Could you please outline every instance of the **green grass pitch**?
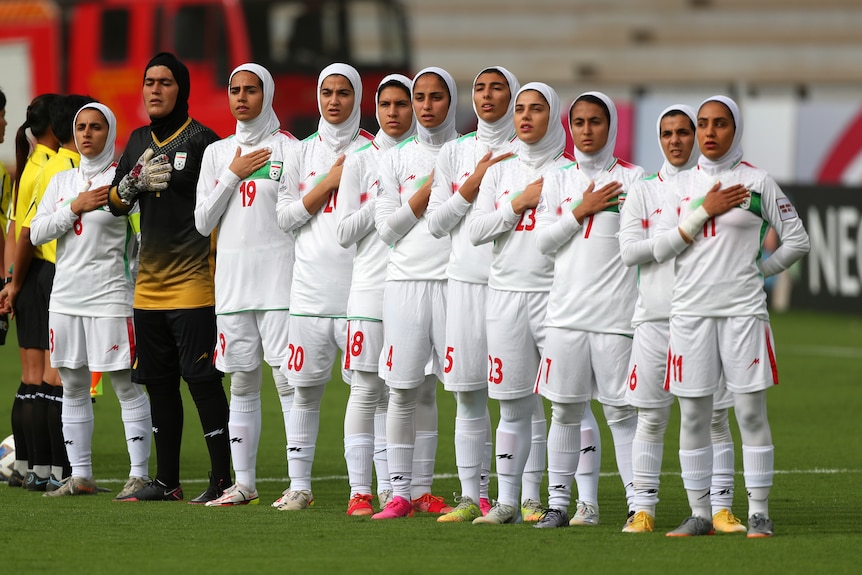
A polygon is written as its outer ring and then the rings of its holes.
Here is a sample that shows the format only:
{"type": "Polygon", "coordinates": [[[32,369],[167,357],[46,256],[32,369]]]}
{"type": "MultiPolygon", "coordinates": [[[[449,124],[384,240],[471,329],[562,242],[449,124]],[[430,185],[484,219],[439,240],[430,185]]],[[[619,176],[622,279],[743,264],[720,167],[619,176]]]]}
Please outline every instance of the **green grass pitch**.
{"type": "MultiPolygon", "coordinates": [[[[749,572],[790,574],[857,573],[862,555],[862,423],[862,318],[795,312],[772,317],[781,384],[769,392],[769,412],[776,450],[776,476],[769,507],[777,535],[770,540],[750,540],[733,534],[682,540],[663,537],[688,514],[678,463],[678,412],[674,410],[667,437],[656,533],[635,536],[619,532],[625,517],[624,496],[615,465],[612,442],[597,405],[592,406],[602,426],[603,454],[600,500],[602,524],[597,527],[537,531],[526,525],[494,527],[436,523],[433,516],[382,522],[345,516],[348,490],[343,452],[343,416],[348,390],[340,381],[331,381],[325,394],[314,472],[315,506],[303,512],[279,512],[269,506],[287,485],[283,422],[271,379],[265,379],[263,426],[258,462],[260,505],[235,508],[204,508],[178,503],[113,504],[110,495],[53,500],[0,484],[0,515],[2,519],[0,568],[3,573],[276,573],[540,573],[544,572],[696,574],[749,572]]],[[[118,491],[128,468],[117,399],[108,385],[97,402],[94,459],[96,479],[118,491]]],[[[450,499],[458,487],[453,448],[454,399],[440,387],[439,392],[439,445],[434,492],[450,499]]],[[[182,477],[187,500],[203,489],[208,466],[199,420],[187,394],[182,477]]],[[[10,434],[9,413],[20,375],[14,334],[0,349],[0,438],[10,434]]],[[[735,513],[746,516],[740,449],[734,422],[737,451],[735,513]]]]}

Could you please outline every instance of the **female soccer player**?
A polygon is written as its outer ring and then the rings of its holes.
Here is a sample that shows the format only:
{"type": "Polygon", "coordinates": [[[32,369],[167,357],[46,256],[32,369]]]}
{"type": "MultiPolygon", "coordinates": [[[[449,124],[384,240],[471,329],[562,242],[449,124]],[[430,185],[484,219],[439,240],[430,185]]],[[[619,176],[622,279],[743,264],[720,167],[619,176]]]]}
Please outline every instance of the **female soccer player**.
{"type": "Polygon", "coordinates": [[[449,72],[432,66],[421,70],[413,80],[412,102],[418,124],[416,137],[404,142],[389,153],[381,164],[381,189],[376,208],[375,223],[380,236],[391,248],[383,301],[384,342],[379,371],[390,391],[387,423],[388,461],[393,498],[382,511],[374,515],[375,520],[412,516],[414,509],[436,513],[448,513],[452,509],[430,493],[437,442],[436,386],[438,377],[442,379],[445,360],[446,273],[451,247],[450,237],[434,238],[429,231],[426,210],[430,196],[436,158],[444,144],[456,138],[455,117],[457,95],[455,83],[449,72]],[[429,362],[434,375],[427,375],[429,362]]]}
{"type": "Polygon", "coordinates": [[[389,248],[378,235],[374,226],[374,213],[380,178],[379,162],[386,152],[416,134],[416,124],[411,103],[411,79],[393,73],[382,80],[375,95],[376,114],[380,129],[372,142],[347,157],[344,164],[336,209],[338,243],[345,248],[356,246],[350,294],[347,307],[348,327],[344,368],[351,372],[351,383],[344,424],[344,447],[351,493],[346,514],[354,516],[367,516],[373,513],[371,502],[372,458],[376,467],[380,509],[392,498],[386,456],[386,437],[385,426],[388,395],[384,381],[378,375],[379,359],[383,343],[382,306],[384,285],[389,248]]]}
{"type": "Polygon", "coordinates": [[[452,250],[448,265],[446,343],[443,387],[456,395],[455,452],[461,489],[457,507],[451,512],[438,518],[440,522],[470,521],[491,509],[487,491],[490,469],[491,447],[490,417],[487,408],[487,341],[484,324],[488,274],[490,265],[491,245],[474,246],[470,241],[466,223],[471,218],[480,183],[488,167],[512,155],[515,144],[515,134],[512,122],[514,95],[520,87],[517,79],[504,67],[491,67],[480,72],[474,80],[472,93],[473,107],[478,119],[477,130],[444,145],[436,161],[435,174],[427,212],[429,230],[434,237],[451,236],[452,250]]]}
{"type": "Polygon", "coordinates": [[[541,198],[544,177],[570,163],[572,158],[564,156],[565,134],[559,119],[561,106],[556,92],[546,84],[529,82],[516,93],[513,117],[517,139],[517,156],[490,167],[484,176],[469,229],[471,241],[479,245],[493,243],[486,317],[489,362],[488,395],[500,402],[500,421],[496,433],[496,462],[498,477],[498,495],[496,504],[485,517],[477,517],[472,522],[491,524],[514,523],[521,519],[519,490],[530,450],[531,420],[537,408],[542,410],[541,398],[534,393],[534,383],[544,342],[544,315],[553,278],[553,258],[539,253],[536,244],[536,210],[541,198]]]}
{"type": "Polygon", "coordinates": [[[32,222],[31,237],[36,246],[57,239],[57,260],[49,311],[50,351],[52,365],[58,368],[64,387],[62,414],[64,435],[72,473],[57,491],[47,492],[45,496],[96,494],[91,451],[94,417],[90,393],[91,371],[108,373],[119,400],[131,464],[130,477],[118,497],[137,491],[147,480],[152,428],[149,402],[142,387],[131,382],[132,349],[134,345],[131,304],[133,287],[128,266],[131,243],[135,239],[128,218],[116,218],[107,209],[108,192],[115,170],[116,120],[111,110],[98,102],[81,107],[74,119],[74,138],[82,159],[78,168],[61,172],[51,179],[32,222]]]}
{"type": "MultiPolygon", "coordinates": [[[[613,156],[617,132],[617,116],[614,104],[604,93],[588,92],[578,97],[570,108],[569,117],[577,162],[557,173],[545,183],[544,198],[547,203],[538,217],[538,247],[543,254],[556,254],[554,280],[549,299],[546,321],[546,344],[536,385],[538,392],[553,402],[553,413],[549,439],[549,510],[537,525],[541,527],[563,527],[569,524],[567,510],[570,499],[570,487],[578,463],[575,454],[580,448],[579,430],[582,411],[596,392],[614,439],[618,468],[626,490],[630,512],[632,504],[631,446],[636,426],[636,410],[626,402],[624,390],[632,333],[631,322],[636,296],[636,278],[634,272],[622,263],[617,238],[620,206],[616,197],[643,175],[643,170],[613,156]]],[[[572,524],[596,524],[598,511],[594,502],[579,501],[572,524]]]]}
{"type": "Polygon", "coordinates": [[[291,393],[285,376],[279,371],[288,343],[290,288],[294,258],[293,236],[279,229],[275,211],[279,188],[295,185],[295,173],[285,168],[291,162],[296,149],[295,138],[279,129],[279,121],[273,109],[274,83],[269,71],[257,64],[247,63],[235,68],[229,78],[228,99],[231,111],[237,121],[235,134],[212,144],[205,150],[197,186],[195,226],[202,235],[208,236],[218,227],[215,274],[216,315],[218,336],[215,354],[217,369],[231,374],[229,427],[231,452],[236,481],[220,497],[208,502],[206,506],[227,506],[259,503],[256,485],[256,459],[261,430],[261,358],[270,365],[279,395],[283,397],[291,393]]]}
{"type": "Polygon", "coordinates": [[[701,155],[697,167],[681,175],[675,187],[677,192],[665,208],[654,252],[659,263],[675,257],[667,373],[671,391],[679,399],[681,418],[680,441],[680,464],[692,514],[667,536],[709,535],[714,532],[708,495],[713,468],[713,449],[709,434],[714,395],[723,372],[728,389],[734,394],[734,406],[743,445],[743,469],[748,498],[748,538],[772,537],[774,526],[767,509],[774,468],[774,450],[766,409],[766,390],[778,383],[773,341],[762,279],[784,270],[807,253],[809,246],[807,233],[791,202],[768,174],[743,161],[741,142],[744,127],[736,102],[724,96],[711,96],[700,105],[697,115],[697,138],[701,155]],[[761,260],[761,244],[767,225],[775,229],[782,244],[767,260],[761,260]]]}
{"type": "MultiPolygon", "coordinates": [[[[321,115],[317,131],[302,142],[293,168],[298,175],[298,184],[280,190],[276,213],[281,230],[295,235],[296,260],[291,291],[291,310],[287,352],[281,369],[296,392],[290,411],[287,436],[288,473],[291,481],[289,489],[272,505],[279,509],[288,511],[305,509],[312,504],[311,473],[320,421],[320,402],[338,350],[343,352],[347,336],[346,314],[355,248],[345,249],[338,244],[336,209],[344,156],[366,145],[374,137],[359,128],[362,87],[359,73],[347,64],[336,63],[323,68],[318,79],[318,105],[321,115]]],[[[343,372],[344,381],[349,381],[349,374],[343,372]]]]}

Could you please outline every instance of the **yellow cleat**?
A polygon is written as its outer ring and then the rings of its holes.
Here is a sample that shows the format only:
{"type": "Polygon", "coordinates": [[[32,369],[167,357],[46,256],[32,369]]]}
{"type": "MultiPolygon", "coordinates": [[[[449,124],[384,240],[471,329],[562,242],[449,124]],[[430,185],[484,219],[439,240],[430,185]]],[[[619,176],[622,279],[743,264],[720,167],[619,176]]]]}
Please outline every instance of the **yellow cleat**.
{"type": "Polygon", "coordinates": [[[739,519],[735,517],[729,509],[721,509],[720,511],[713,515],[713,524],[714,528],[717,533],[746,533],[746,528],[739,519]]]}
{"type": "Polygon", "coordinates": [[[621,532],[630,533],[645,533],[654,531],[654,517],[645,511],[638,511],[632,518],[623,528],[621,532]]]}

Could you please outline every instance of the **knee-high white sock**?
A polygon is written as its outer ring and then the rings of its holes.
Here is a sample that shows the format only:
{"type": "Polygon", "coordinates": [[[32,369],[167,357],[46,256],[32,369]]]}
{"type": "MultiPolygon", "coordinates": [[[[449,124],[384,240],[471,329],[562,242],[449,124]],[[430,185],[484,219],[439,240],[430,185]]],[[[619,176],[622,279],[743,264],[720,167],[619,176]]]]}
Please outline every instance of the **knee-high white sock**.
{"type": "Polygon", "coordinates": [[[774,468],[774,446],[752,446],[742,445],[745,485],[748,493],[749,517],[756,513],[762,513],[768,517],[768,497],[773,482],[774,468]]]}
{"type": "Polygon", "coordinates": [[[304,395],[308,392],[311,396],[310,400],[295,401],[290,416],[290,431],[288,435],[288,471],[291,482],[291,490],[311,490],[311,474],[319,428],[320,416],[319,406],[323,385],[315,388],[304,388],[296,393],[304,395]]]}
{"type": "Polygon", "coordinates": [[[547,443],[548,428],[541,396],[536,395],[534,399],[536,403],[531,420],[531,441],[529,455],[525,465],[522,481],[522,501],[528,499],[541,501],[541,485],[546,465],[547,443]]]}
{"type": "Polygon", "coordinates": [[[580,452],[580,424],[561,424],[552,420],[548,437],[548,467],[549,495],[548,506],[556,509],[567,510],[571,501],[571,486],[577,469],[580,452]]]}
{"type": "Polygon", "coordinates": [[[285,443],[287,452],[287,438],[289,433],[290,421],[290,415],[295,395],[294,387],[290,386],[285,375],[277,368],[273,366],[272,371],[274,381],[278,394],[282,412],[285,434],[285,443]]]}
{"type": "Polygon", "coordinates": [[[711,520],[711,506],[709,496],[713,460],[712,453],[712,445],[703,448],[692,450],[680,450],[679,454],[683,483],[686,490],[692,515],[711,520]]]}
{"type": "Polygon", "coordinates": [[[67,398],[63,402],[62,411],[63,431],[65,439],[67,453],[74,477],[90,479],[93,475],[91,450],[94,421],[92,403],[89,397],[83,398],[67,398]]]}
{"type": "MultiPolygon", "coordinates": [[[[390,481],[387,454],[386,425],[386,413],[385,406],[382,411],[379,406],[374,419],[374,447],[373,460],[377,484],[377,493],[392,489],[390,481]]],[[[384,399],[388,403],[388,396],[384,399]]]]}
{"type": "Polygon", "coordinates": [[[411,501],[411,485],[413,474],[414,447],[416,434],[416,399],[419,393],[419,389],[389,389],[390,397],[387,415],[387,456],[391,487],[394,495],[411,501]]]}
{"type": "Polygon", "coordinates": [[[493,438],[492,434],[493,430],[491,423],[490,413],[486,411],[486,435],[481,466],[479,487],[480,499],[486,499],[490,500],[489,494],[489,490],[491,469],[491,465],[493,457],[493,438]]]}
{"type": "Polygon", "coordinates": [[[372,461],[374,445],[374,436],[370,434],[358,433],[344,438],[345,455],[348,471],[348,475],[351,491],[351,497],[358,494],[371,494],[372,471],[372,461]]]}
{"type": "Polygon", "coordinates": [[[479,487],[481,466],[487,433],[485,417],[475,419],[455,418],[455,447],[456,463],[461,484],[462,495],[468,497],[478,504],[480,495],[479,487]]]}
{"type": "Polygon", "coordinates": [[[577,499],[598,506],[598,490],[601,462],[601,438],[597,423],[588,401],[581,424],[581,444],[579,462],[575,478],[577,484],[578,494],[577,499]]]}
{"type": "Polygon", "coordinates": [[[656,443],[635,439],[632,444],[632,459],[634,494],[634,511],[645,511],[655,518],[656,507],[659,500],[658,495],[664,443],[656,443]]]}
{"type": "Polygon", "coordinates": [[[236,483],[244,486],[251,490],[256,489],[256,460],[262,424],[260,393],[250,395],[244,396],[238,396],[231,394],[229,424],[231,454],[236,478],[236,483]]]}
{"type": "Polygon", "coordinates": [[[632,465],[632,446],[637,426],[637,419],[636,412],[632,409],[632,416],[615,421],[608,419],[608,424],[614,440],[615,454],[618,470],[625,490],[629,511],[634,509],[634,491],[632,465]]]}
{"type": "Polygon", "coordinates": [[[723,509],[731,510],[734,496],[734,443],[719,443],[713,445],[713,472],[710,493],[713,516],[723,509]]]}
{"type": "Polygon", "coordinates": [[[152,422],[150,406],[146,393],[142,393],[137,398],[130,400],[119,400],[130,462],[130,477],[147,477],[149,459],[151,454],[152,422]]]}
{"type": "Polygon", "coordinates": [[[535,404],[533,396],[511,400],[500,400],[500,419],[496,433],[496,454],[495,458],[498,477],[498,502],[510,506],[517,507],[521,504],[520,491],[523,471],[530,451],[530,442],[531,416],[535,404]]]}
{"type": "Polygon", "coordinates": [[[437,377],[432,375],[427,377],[420,388],[416,406],[416,429],[413,458],[413,467],[411,489],[412,498],[416,499],[427,493],[431,492],[438,440],[438,414],[436,400],[437,377]]]}

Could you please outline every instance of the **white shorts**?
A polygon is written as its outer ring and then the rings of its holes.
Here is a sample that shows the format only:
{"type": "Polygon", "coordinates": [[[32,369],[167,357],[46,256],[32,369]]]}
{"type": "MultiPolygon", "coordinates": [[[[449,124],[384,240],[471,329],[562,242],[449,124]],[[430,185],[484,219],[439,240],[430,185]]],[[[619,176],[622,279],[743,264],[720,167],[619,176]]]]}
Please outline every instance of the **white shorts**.
{"type": "Polygon", "coordinates": [[[719,382],[719,390],[714,394],[713,401],[713,410],[727,409],[734,406],[734,402],[733,393],[727,389],[726,379],[722,376],[719,382]]]}
{"type": "Polygon", "coordinates": [[[625,396],[626,383],[628,376],[626,371],[631,353],[632,338],[628,336],[588,332],[559,328],[547,327],[545,348],[538,372],[535,389],[549,400],[561,403],[577,403],[598,399],[602,404],[614,406],[628,406],[625,396]]]}
{"type": "Polygon", "coordinates": [[[488,285],[461,282],[449,279],[447,293],[446,345],[444,354],[443,375],[444,388],[451,392],[481,390],[487,386],[487,338],[485,325],[488,285]]]}
{"type": "Polygon", "coordinates": [[[227,373],[252,371],[261,365],[261,355],[269,366],[280,367],[285,359],[284,354],[289,344],[288,337],[290,316],[288,310],[274,310],[270,311],[250,311],[216,316],[218,334],[216,350],[216,368],[227,373]]]}
{"type": "MultiPolygon", "coordinates": [[[[289,323],[288,345],[280,370],[287,378],[290,385],[297,387],[311,387],[327,383],[332,378],[332,368],[338,352],[346,342],[347,319],[341,318],[333,318],[291,315],[289,323]]],[[[349,372],[342,370],[342,376],[345,382],[350,382],[349,372]]]]}
{"type": "Polygon", "coordinates": [[[488,349],[487,382],[490,397],[494,399],[516,399],[534,394],[535,380],[545,342],[544,322],[549,292],[517,292],[489,289],[487,312],[488,349]]]}
{"type": "Polygon", "coordinates": [[[343,366],[345,370],[377,373],[381,351],[384,339],[382,322],[369,320],[348,320],[346,343],[343,366]]]}
{"type": "Polygon", "coordinates": [[[135,343],[132,317],[89,317],[73,316],[49,311],[49,342],[50,360],[52,367],[60,367],[75,369],[86,366],[93,372],[111,372],[131,369],[135,343]]]}
{"type": "Polygon", "coordinates": [[[750,393],[766,389],[778,383],[777,369],[770,325],[768,321],[753,317],[708,318],[689,316],[673,316],[670,322],[670,351],[668,367],[671,393],[684,397],[702,397],[719,392],[722,372],[726,378],[727,390],[732,393],[750,393]]]}
{"type": "Polygon", "coordinates": [[[445,362],[446,306],[446,281],[386,281],[384,289],[383,314],[384,334],[384,344],[381,351],[378,374],[391,387],[409,389],[417,387],[425,380],[429,359],[433,362],[432,372],[442,379],[445,362]]]}
{"type": "Polygon", "coordinates": [[[626,399],[630,405],[641,408],[657,408],[669,406],[674,402],[674,396],[670,392],[666,376],[668,360],[669,322],[665,321],[640,323],[635,329],[626,383],[626,399]]]}

